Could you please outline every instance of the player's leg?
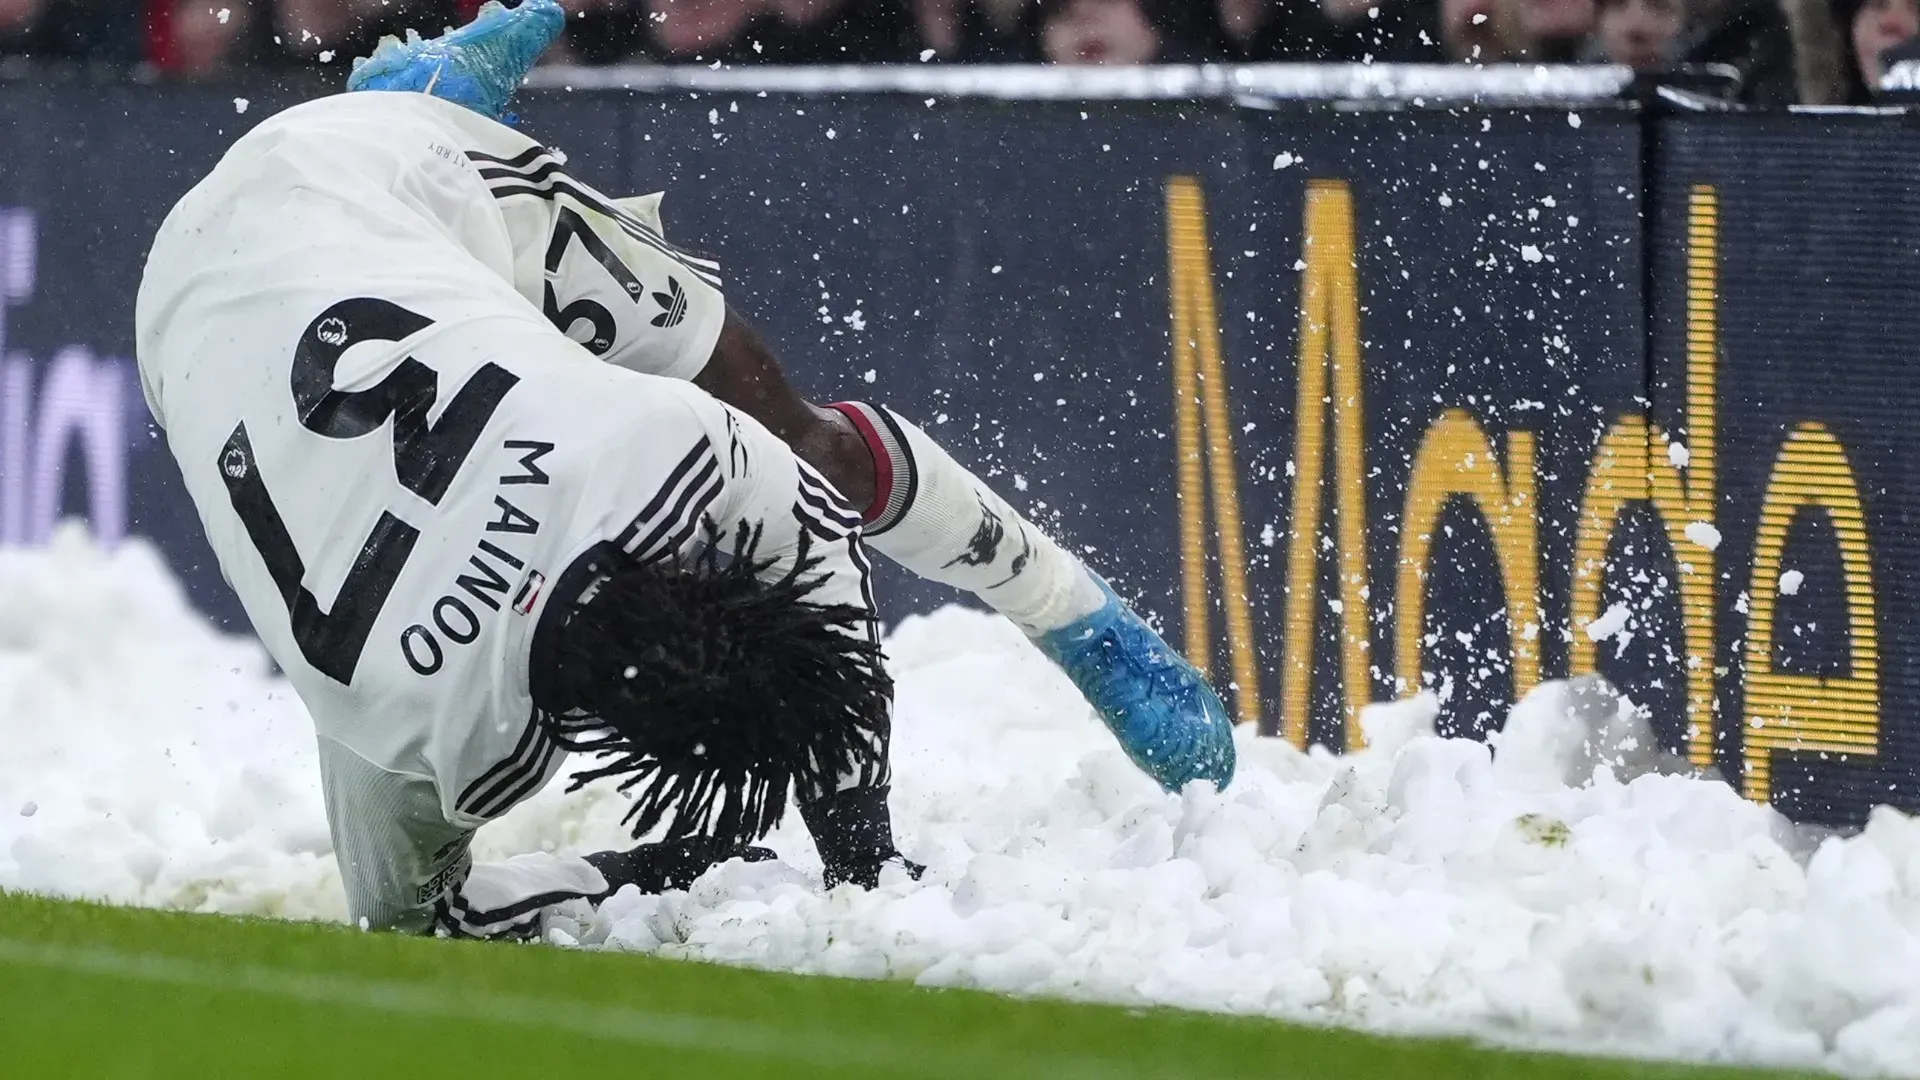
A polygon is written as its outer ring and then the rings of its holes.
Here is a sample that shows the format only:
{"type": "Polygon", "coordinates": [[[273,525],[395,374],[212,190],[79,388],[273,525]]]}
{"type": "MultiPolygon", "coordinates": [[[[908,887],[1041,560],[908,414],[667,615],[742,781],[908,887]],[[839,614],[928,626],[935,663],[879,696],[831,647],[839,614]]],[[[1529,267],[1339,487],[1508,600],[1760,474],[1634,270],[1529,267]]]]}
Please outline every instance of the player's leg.
{"type": "Polygon", "coordinates": [[[713,359],[695,382],[762,421],[863,511],[868,544],[920,576],[972,592],[1021,627],[1075,682],[1141,768],[1172,791],[1195,779],[1229,783],[1236,763],[1229,717],[1206,681],[1081,562],[1019,513],[916,426],[884,406],[850,401],[822,409],[806,401],[788,383],[771,353],[744,321],[731,312],[713,359]]]}
{"type": "Polygon", "coordinates": [[[695,381],[706,390],[762,420],[863,512],[868,543],[918,575],[975,594],[1034,637],[1056,630],[1099,609],[1105,599],[1102,587],[1087,569],[976,479],[917,428],[888,410],[854,402],[818,408],[791,389],[773,356],[743,319],[731,312],[713,359],[695,381]]]}

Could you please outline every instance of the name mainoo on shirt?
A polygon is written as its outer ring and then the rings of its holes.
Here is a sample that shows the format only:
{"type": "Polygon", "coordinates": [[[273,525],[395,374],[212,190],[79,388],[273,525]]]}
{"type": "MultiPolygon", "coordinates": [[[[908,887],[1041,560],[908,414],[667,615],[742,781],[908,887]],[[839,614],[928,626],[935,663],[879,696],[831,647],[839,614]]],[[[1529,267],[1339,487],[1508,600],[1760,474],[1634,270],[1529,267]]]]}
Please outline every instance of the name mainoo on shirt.
{"type": "MultiPolygon", "coordinates": [[[[510,499],[504,489],[493,496],[495,517],[486,524],[472,554],[448,590],[433,603],[428,620],[410,625],[400,635],[399,646],[410,668],[422,677],[436,675],[444,666],[447,647],[472,645],[479,637],[484,624],[475,604],[496,613],[509,603],[519,614],[530,612],[546,579],[540,572],[527,566],[525,559],[513,551],[520,537],[536,536],[542,524],[510,499]]],[[[517,457],[518,471],[501,475],[496,482],[501,489],[522,485],[548,486],[551,478],[537,462],[556,447],[550,441],[506,440],[503,448],[517,457]]]]}

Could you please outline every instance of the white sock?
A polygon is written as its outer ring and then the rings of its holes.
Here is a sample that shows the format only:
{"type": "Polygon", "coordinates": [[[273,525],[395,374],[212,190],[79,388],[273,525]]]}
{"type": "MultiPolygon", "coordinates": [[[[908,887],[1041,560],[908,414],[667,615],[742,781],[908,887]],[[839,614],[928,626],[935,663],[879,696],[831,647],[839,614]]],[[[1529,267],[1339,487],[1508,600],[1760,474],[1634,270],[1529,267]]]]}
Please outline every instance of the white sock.
{"type": "Polygon", "coordinates": [[[872,451],[876,465],[876,497],[865,515],[867,544],[919,576],[971,592],[1033,636],[1057,629],[1098,610],[1105,596],[1086,567],[971,474],[920,429],[882,406],[850,401],[832,406],[850,419],[872,451]]]}

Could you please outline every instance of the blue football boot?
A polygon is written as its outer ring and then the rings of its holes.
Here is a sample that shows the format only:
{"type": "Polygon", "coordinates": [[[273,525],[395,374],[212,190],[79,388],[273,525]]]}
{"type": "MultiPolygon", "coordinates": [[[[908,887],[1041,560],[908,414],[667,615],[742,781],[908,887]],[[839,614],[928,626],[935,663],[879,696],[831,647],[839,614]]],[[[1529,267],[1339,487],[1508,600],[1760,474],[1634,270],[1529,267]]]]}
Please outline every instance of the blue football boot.
{"type": "Polygon", "coordinates": [[[554,0],[524,0],[518,7],[506,8],[496,1],[487,3],[471,23],[432,39],[422,39],[416,31],[409,30],[405,41],[390,36],[382,40],[372,57],[355,59],[348,83],[348,91],[396,91],[425,93],[466,107],[491,119],[504,120],[509,100],[537,60],[565,29],[566,11],[554,0]]]}
{"type": "Polygon", "coordinates": [[[1101,608],[1076,622],[1033,639],[1041,651],[1061,667],[1105,721],[1133,762],[1169,791],[1178,792],[1191,780],[1206,779],[1222,790],[1231,780],[1237,763],[1231,721],[1224,706],[1199,671],[1176,652],[1115,594],[1108,583],[1095,576],[1107,599],[1101,608]]]}

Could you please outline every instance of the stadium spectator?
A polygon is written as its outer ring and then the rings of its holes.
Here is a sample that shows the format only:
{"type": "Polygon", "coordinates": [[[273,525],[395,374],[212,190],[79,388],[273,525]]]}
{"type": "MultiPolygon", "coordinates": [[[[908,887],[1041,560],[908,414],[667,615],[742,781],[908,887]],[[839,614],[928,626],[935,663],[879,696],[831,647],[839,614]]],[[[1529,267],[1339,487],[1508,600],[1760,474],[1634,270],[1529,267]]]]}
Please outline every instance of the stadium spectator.
{"type": "Polygon", "coordinates": [[[747,38],[757,28],[760,12],[756,0],[651,0],[640,5],[639,10],[649,29],[649,51],[654,57],[669,62],[688,62],[698,60],[750,60],[754,55],[747,38]]]}
{"type": "Polygon", "coordinates": [[[454,0],[275,0],[269,56],[281,64],[345,68],[354,57],[369,54],[384,34],[403,34],[410,27],[431,33],[461,20],[454,0]]]}
{"type": "Polygon", "coordinates": [[[1277,5],[1268,0],[1218,0],[1216,7],[1218,22],[1223,35],[1232,45],[1239,58],[1251,60],[1264,55],[1269,48],[1280,43],[1276,40],[1285,30],[1279,26],[1277,5]]]}
{"type": "Polygon", "coordinates": [[[641,0],[636,8],[646,32],[645,52],[650,57],[668,62],[691,62],[706,58],[731,59],[755,20],[758,8],[748,0],[641,0]]]}
{"type": "Polygon", "coordinates": [[[1522,36],[1516,6],[1507,0],[1440,0],[1438,7],[1441,16],[1440,41],[1446,60],[1482,64],[1506,62],[1520,57],[1522,36]]]}
{"type": "Polygon", "coordinates": [[[101,64],[130,67],[142,57],[140,0],[0,0],[0,56],[23,56],[31,59],[101,64]]]}
{"type": "MultiPolygon", "coordinates": [[[[599,65],[643,61],[649,57],[649,22],[645,8],[636,0],[560,0],[569,13],[568,27],[563,39],[547,54],[547,62],[576,65],[599,65]]],[[[474,13],[468,7],[478,7],[463,0],[459,14],[462,21],[470,21],[474,13]]]]}
{"type": "Polygon", "coordinates": [[[1484,64],[1518,61],[1565,63],[1578,62],[1596,22],[1595,0],[1329,0],[1341,6],[1328,8],[1337,19],[1345,18],[1361,49],[1360,55],[1347,58],[1402,63],[1437,62],[1484,64]],[[1364,18],[1351,15],[1357,9],[1364,18]]]}
{"type": "Polygon", "coordinates": [[[242,45],[257,16],[247,0],[221,0],[217,7],[206,0],[174,0],[160,9],[151,38],[152,60],[161,71],[170,76],[191,81],[225,80],[239,76],[255,57],[242,45]]]}
{"type": "Polygon", "coordinates": [[[1792,37],[1778,0],[1695,0],[1689,13],[1692,24],[1681,54],[1682,63],[1727,65],[1739,73],[1741,84],[1738,99],[1747,104],[1784,107],[1797,101],[1792,37]]]}
{"type": "Polygon", "coordinates": [[[1572,63],[1580,60],[1596,24],[1596,0],[1388,0],[1379,18],[1386,28],[1371,41],[1374,58],[1397,62],[1448,62],[1483,64],[1522,61],[1541,63],[1572,63]]]}
{"type": "Polygon", "coordinates": [[[1384,46],[1379,58],[1387,62],[1493,64],[1519,59],[1522,51],[1522,36],[1518,26],[1516,6],[1508,0],[1385,0],[1381,18],[1397,27],[1395,38],[1384,46]]]}
{"type": "Polygon", "coordinates": [[[1421,47],[1433,43],[1437,12],[1435,0],[1318,0],[1314,14],[1325,29],[1310,39],[1314,44],[1309,54],[1296,56],[1303,60],[1362,62],[1434,62],[1441,59],[1421,47]],[[1410,58],[1402,54],[1423,51],[1429,54],[1410,58]]]}
{"type": "Polygon", "coordinates": [[[1595,27],[1596,9],[1594,0],[1515,0],[1516,23],[1523,45],[1526,59],[1546,63],[1564,63],[1577,61],[1595,27]]]}
{"type": "Polygon", "coordinates": [[[1649,70],[1668,66],[1677,59],[1685,23],[1684,7],[1680,0],[1600,0],[1596,43],[1600,56],[1607,61],[1640,70],[1649,70]]]}
{"type": "Polygon", "coordinates": [[[148,58],[168,76],[195,81],[236,78],[250,71],[287,72],[308,69],[327,78],[341,77],[353,58],[371,52],[381,35],[402,33],[409,27],[439,28],[458,19],[455,0],[162,0],[148,7],[148,58]]]}
{"type": "Polygon", "coordinates": [[[646,27],[642,49],[647,56],[667,62],[698,62],[808,64],[813,63],[849,64],[903,61],[911,56],[918,38],[908,0],[647,0],[632,5],[639,22],[646,27]]]}
{"type": "Polygon", "coordinates": [[[778,63],[817,63],[840,64],[897,62],[910,58],[915,40],[914,22],[905,0],[761,0],[768,17],[765,33],[767,58],[778,63]]]}
{"type": "Polygon", "coordinates": [[[1050,63],[1124,65],[1154,63],[1187,63],[1219,57],[1210,31],[1215,17],[1206,7],[1183,0],[1042,0],[1040,7],[1040,44],[1043,57],[1050,63]]]}
{"type": "Polygon", "coordinates": [[[0,54],[27,55],[34,51],[34,39],[44,17],[46,0],[0,0],[0,54]]]}
{"type": "MultiPolygon", "coordinates": [[[[1864,100],[1879,71],[1878,52],[1916,23],[1915,0],[562,0],[571,15],[567,37],[552,59],[565,63],[883,63],[928,60],[999,63],[1306,62],[1319,61],[1500,63],[1608,59],[1642,69],[1675,63],[1729,65],[1742,77],[1741,101],[1755,105],[1864,100]],[[1798,8],[1813,8],[1829,47],[1813,50],[1798,8]],[[1820,81],[1813,69],[1825,70],[1832,91],[1806,90],[1820,81]],[[1690,17],[1675,38],[1682,6],[1690,17]]],[[[302,67],[328,79],[385,34],[457,23],[472,17],[482,0],[0,0],[0,55],[132,67],[144,57],[168,74],[197,81],[302,67]]]]}
{"type": "Polygon", "coordinates": [[[1853,83],[1861,92],[1854,95],[1856,101],[1864,100],[1877,90],[1885,70],[1884,53],[1920,34],[1920,13],[1915,0],[1838,0],[1835,15],[1846,44],[1846,54],[1852,68],[1851,76],[1853,83]]]}
{"type": "MultiPolygon", "coordinates": [[[[1248,63],[1279,62],[1309,62],[1354,59],[1356,36],[1336,25],[1318,0],[1216,0],[1217,34],[1226,59],[1248,63]]],[[[1374,17],[1376,27],[1380,16],[1374,17]]]]}
{"type": "Polygon", "coordinates": [[[1022,63],[1041,59],[1033,26],[1034,10],[1029,0],[913,0],[913,18],[920,54],[931,51],[930,60],[982,63],[1022,63]]]}

